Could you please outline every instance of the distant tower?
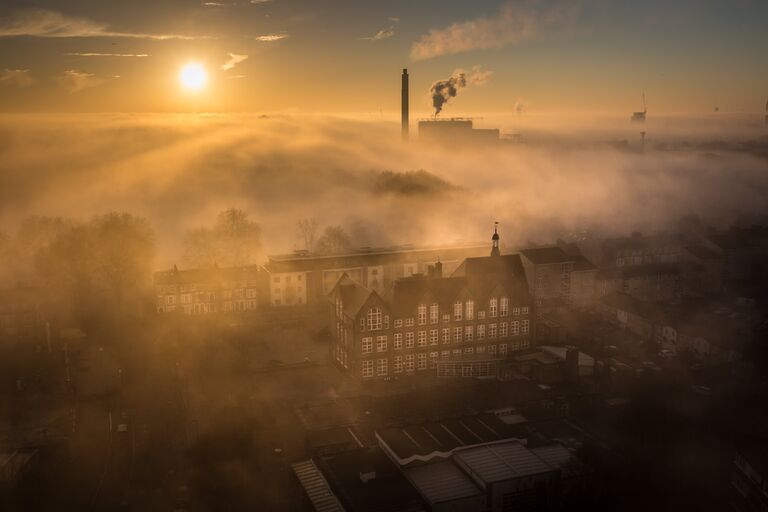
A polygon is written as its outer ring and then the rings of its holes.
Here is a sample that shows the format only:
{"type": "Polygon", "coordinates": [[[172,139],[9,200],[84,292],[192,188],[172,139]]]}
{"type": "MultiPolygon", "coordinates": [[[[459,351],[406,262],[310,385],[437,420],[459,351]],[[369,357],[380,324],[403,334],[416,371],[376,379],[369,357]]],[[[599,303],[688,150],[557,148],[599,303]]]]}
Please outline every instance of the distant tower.
{"type": "Polygon", "coordinates": [[[409,139],[409,77],[407,69],[403,69],[402,76],[401,103],[401,121],[402,137],[405,142],[409,139]]]}
{"type": "Polygon", "coordinates": [[[498,222],[494,222],[494,233],[492,237],[492,245],[491,256],[500,256],[499,242],[500,238],[497,230],[498,226],[498,222]]]}
{"type": "Polygon", "coordinates": [[[765,109],[766,113],[765,118],[765,123],[767,127],[768,125],[768,100],[766,103],[765,109]]]}
{"type": "Polygon", "coordinates": [[[640,131],[641,141],[641,147],[643,150],[645,146],[645,142],[646,132],[644,131],[640,131]]]}

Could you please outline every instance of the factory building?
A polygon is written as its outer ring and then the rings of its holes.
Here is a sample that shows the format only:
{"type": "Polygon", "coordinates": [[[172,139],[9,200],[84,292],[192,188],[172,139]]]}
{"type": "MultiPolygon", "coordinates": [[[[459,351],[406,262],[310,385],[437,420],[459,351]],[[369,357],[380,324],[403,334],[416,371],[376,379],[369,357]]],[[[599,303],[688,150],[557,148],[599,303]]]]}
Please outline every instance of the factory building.
{"type": "Polygon", "coordinates": [[[458,118],[441,119],[436,118],[432,119],[419,121],[419,141],[434,144],[457,144],[464,145],[497,143],[500,138],[500,133],[499,129],[480,129],[474,128],[472,119],[458,118]]]}

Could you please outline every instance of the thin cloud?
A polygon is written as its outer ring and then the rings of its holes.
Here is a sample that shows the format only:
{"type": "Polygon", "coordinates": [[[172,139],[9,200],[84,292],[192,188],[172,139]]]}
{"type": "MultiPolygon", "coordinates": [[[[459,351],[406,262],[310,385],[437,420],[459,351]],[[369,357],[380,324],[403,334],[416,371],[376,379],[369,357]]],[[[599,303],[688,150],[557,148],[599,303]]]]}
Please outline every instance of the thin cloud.
{"type": "Polygon", "coordinates": [[[365,40],[376,41],[386,39],[391,37],[395,35],[394,27],[388,27],[390,28],[383,29],[379,31],[374,35],[369,37],[363,37],[360,39],[365,40]]]}
{"type": "Polygon", "coordinates": [[[75,70],[66,70],[59,78],[59,83],[71,93],[75,93],[98,86],[105,82],[104,78],[100,78],[93,74],[75,70]]]}
{"type": "Polygon", "coordinates": [[[388,17],[387,19],[390,21],[395,22],[399,22],[400,20],[400,18],[398,17],[388,17]]]}
{"type": "Polygon", "coordinates": [[[413,44],[410,53],[412,60],[423,60],[445,55],[466,52],[481,49],[500,48],[535,36],[545,27],[574,17],[578,11],[578,5],[560,2],[548,3],[544,6],[533,2],[515,3],[507,1],[501,8],[497,15],[490,17],[482,17],[469,21],[454,23],[442,29],[433,29],[421,37],[419,41],[413,44]]]}
{"type": "Polygon", "coordinates": [[[31,75],[29,69],[5,69],[0,72],[0,84],[19,87],[27,87],[32,85],[35,83],[35,79],[31,75]]]}
{"type": "Polygon", "coordinates": [[[271,1],[272,0],[250,0],[250,4],[254,4],[255,5],[267,3],[271,1]]]}
{"type": "Polygon", "coordinates": [[[261,35],[254,38],[256,41],[263,42],[273,42],[281,40],[286,38],[289,36],[286,34],[269,34],[265,35],[261,35]]]}
{"type": "Polygon", "coordinates": [[[62,54],[65,56],[93,57],[113,57],[136,58],[142,58],[149,57],[149,54],[133,54],[111,53],[85,52],[70,52],[62,54]]]}
{"type": "Polygon", "coordinates": [[[173,34],[154,34],[114,31],[109,29],[108,25],[83,18],[71,17],[55,11],[42,9],[25,9],[15,11],[9,16],[0,19],[0,37],[21,37],[19,36],[50,38],[80,38],[103,37],[152,39],[158,40],[179,39],[185,40],[202,39],[212,39],[208,36],[192,36],[173,34]]]}
{"type": "Polygon", "coordinates": [[[221,69],[226,71],[234,68],[238,64],[248,59],[248,55],[240,55],[232,53],[229,53],[229,60],[222,65],[221,69]]]}

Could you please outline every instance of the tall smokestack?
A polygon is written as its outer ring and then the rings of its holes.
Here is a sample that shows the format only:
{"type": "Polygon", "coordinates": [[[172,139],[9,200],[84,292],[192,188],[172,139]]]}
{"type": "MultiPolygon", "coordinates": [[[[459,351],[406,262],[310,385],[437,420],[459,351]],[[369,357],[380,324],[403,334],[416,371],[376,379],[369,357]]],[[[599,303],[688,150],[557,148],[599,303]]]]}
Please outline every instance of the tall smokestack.
{"type": "Polygon", "coordinates": [[[402,75],[401,106],[401,121],[402,137],[404,141],[408,141],[409,137],[409,78],[407,69],[403,69],[402,75]]]}

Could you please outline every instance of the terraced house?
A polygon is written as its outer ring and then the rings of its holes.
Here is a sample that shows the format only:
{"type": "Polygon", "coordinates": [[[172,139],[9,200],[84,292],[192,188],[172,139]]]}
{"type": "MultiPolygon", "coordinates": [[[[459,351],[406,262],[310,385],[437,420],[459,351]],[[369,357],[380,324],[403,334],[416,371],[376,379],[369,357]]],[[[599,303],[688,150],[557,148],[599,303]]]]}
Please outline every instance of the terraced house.
{"type": "Polygon", "coordinates": [[[442,277],[442,263],[436,262],[428,275],[417,275],[395,281],[383,294],[367,288],[343,274],[329,295],[331,308],[332,358],[339,367],[363,379],[394,379],[418,374],[448,377],[488,377],[496,375],[497,367],[514,352],[530,348],[532,343],[532,302],[519,254],[499,255],[497,234],[492,256],[465,259],[450,277],[442,277]]]}

